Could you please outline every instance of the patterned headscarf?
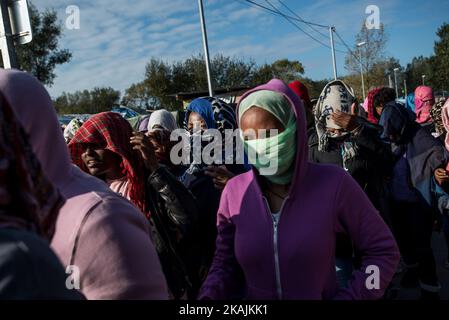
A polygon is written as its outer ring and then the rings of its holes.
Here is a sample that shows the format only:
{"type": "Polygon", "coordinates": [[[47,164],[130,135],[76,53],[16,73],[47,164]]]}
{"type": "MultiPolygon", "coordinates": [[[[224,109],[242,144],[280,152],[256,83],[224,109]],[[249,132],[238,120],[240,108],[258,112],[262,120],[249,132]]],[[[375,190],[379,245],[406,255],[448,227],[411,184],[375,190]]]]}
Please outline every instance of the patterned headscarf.
{"type": "Polygon", "coordinates": [[[446,130],[443,123],[442,116],[442,109],[446,101],[444,98],[442,99],[438,99],[438,101],[430,110],[430,115],[433,122],[435,126],[435,136],[438,137],[446,133],[446,130]]]}
{"type": "Polygon", "coordinates": [[[441,114],[442,116],[442,122],[445,129],[447,133],[446,132],[445,146],[448,151],[449,151],[449,99],[447,99],[444,105],[443,105],[441,114]]]}
{"type": "Polygon", "coordinates": [[[86,151],[86,144],[94,144],[113,152],[120,156],[122,160],[121,166],[122,172],[126,177],[129,183],[129,196],[131,200],[142,212],[146,212],[145,202],[144,169],[143,161],[136,151],[133,150],[129,140],[132,135],[132,128],[128,121],[123,118],[120,114],[112,112],[103,112],[92,117],[84,123],[82,127],[78,130],[68,146],[70,151],[73,162],[84,171],[89,172],[83,161],[81,156],[86,151]]]}
{"type": "Polygon", "coordinates": [[[69,143],[70,141],[74,136],[77,130],[83,125],[84,121],[83,119],[79,118],[73,118],[68,124],[64,130],[64,133],[63,133],[66,143],[69,143]]]}
{"type": "Polygon", "coordinates": [[[192,101],[188,106],[185,115],[184,123],[184,127],[187,131],[188,124],[188,120],[191,112],[196,112],[200,114],[203,118],[207,125],[209,129],[214,128],[224,132],[225,129],[236,129],[236,118],[235,111],[230,105],[219,99],[214,97],[204,97],[202,98],[198,98],[192,101]]]}
{"type": "Polygon", "coordinates": [[[331,147],[330,143],[331,135],[327,130],[327,128],[342,129],[337,125],[335,124],[331,117],[332,113],[338,110],[343,112],[350,113],[351,106],[355,101],[355,97],[353,89],[340,80],[336,80],[330,82],[326,85],[321,93],[314,111],[316,129],[319,140],[319,150],[324,152],[329,151],[331,147]]]}
{"type": "Polygon", "coordinates": [[[44,175],[40,165],[32,150],[25,133],[17,121],[11,108],[1,95],[0,100],[0,213],[0,226],[24,229],[35,232],[50,241],[54,235],[56,222],[59,211],[65,201],[58,191],[47,179],[44,175]]]}
{"type": "Polygon", "coordinates": [[[368,121],[374,124],[378,124],[378,119],[375,115],[375,108],[374,104],[376,96],[378,95],[382,88],[380,87],[376,88],[375,88],[369,91],[367,98],[367,105],[368,121]]]}
{"type": "MultiPolygon", "coordinates": [[[[234,130],[237,126],[235,111],[233,107],[218,98],[212,97],[204,97],[202,98],[198,98],[192,101],[187,107],[184,120],[184,129],[188,131],[188,122],[191,112],[195,112],[199,113],[206,123],[208,129],[215,129],[219,130],[223,139],[222,143],[223,149],[225,148],[227,142],[225,139],[225,130],[229,129],[234,130]]],[[[185,173],[180,179],[187,185],[191,175],[194,175],[205,167],[205,164],[192,162],[190,166],[185,173]]],[[[235,155],[235,143],[233,143],[233,155],[235,155]]],[[[226,155],[225,151],[223,150],[222,155],[226,155]]]]}

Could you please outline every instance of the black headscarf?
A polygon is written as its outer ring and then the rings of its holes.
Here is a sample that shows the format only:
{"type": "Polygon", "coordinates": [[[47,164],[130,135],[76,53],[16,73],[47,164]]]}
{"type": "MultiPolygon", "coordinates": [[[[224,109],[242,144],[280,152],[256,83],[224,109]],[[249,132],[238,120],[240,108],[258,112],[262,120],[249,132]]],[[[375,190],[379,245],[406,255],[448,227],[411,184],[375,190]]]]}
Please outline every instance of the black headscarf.
{"type": "Polygon", "coordinates": [[[401,105],[395,102],[391,102],[386,104],[383,110],[380,118],[379,123],[383,128],[382,138],[388,140],[390,139],[390,136],[395,135],[399,138],[397,141],[391,141],[399,145],[405,144],[409,142],[412,138],[414,133],[419,129],[419,125],[415,121],[417,116],[413,112],[401,105]]]}

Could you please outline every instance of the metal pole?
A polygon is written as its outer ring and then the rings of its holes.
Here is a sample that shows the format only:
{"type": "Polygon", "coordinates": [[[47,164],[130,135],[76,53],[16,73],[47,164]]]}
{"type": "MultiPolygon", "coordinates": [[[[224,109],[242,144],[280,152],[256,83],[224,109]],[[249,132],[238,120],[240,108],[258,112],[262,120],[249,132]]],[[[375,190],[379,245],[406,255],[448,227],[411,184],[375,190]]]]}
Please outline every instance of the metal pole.
{"type": "Polygon", "coordinates": [[[360,64],[361,74],[362,88],[363,96],[363,100],[365,100],[365,92],[364,79],[363,70],[362,57],[361,48],[360,50],[360,64]]]}
{"type": "Polygon", "coordinates": [[[3,62],[3,66],[5,69],[18,68],[17,58],[15,50],[14,42],[12,36],[12,31],[9,14],[8,7],[8,1],[1,0],[0,3],[1,16],[0,23],[0,48],[2,56],[3,62]]]}
{"type": "Polygon", "coordinates": [[[334,76],[334,80],[337,80],[337,71],[336,62],[335,49],[333,35],[334,30],[335,32],[335,27],[331,26],[332,27],[329,27],[330,36],[331,50],[332,54],[333,70],[334,76]]]}
{"type": "Polygon", "coordinates": [[[407,93],[408,95],[407,90],[407,84],[405,79],[404,82],[404,88],[405,98],[407,98],[407,93]]]}
{"type": "Polygon", "coordinates": [[[391,75],[389,72],[388,76],[389,84],[389,88],[393,88],[392,79],[391,80],[391,75]]]}
{"type": "Polygon", "coordinates": [[[396,70],[394,70],[394,79],[395,83],[396,97],[396,98],[400,97],[398,95],[398,90],[397,79],[396,70]]]}
{"type": "Polygon", "coordinates": [[[201,25],[203,44],[205,59],[207,76],[209,95],[213,97],[213,90],[211,78],[209,53],[207,35],[205,21],[203,9],[203,5],[202,0],[198,0],[199,11],[200,15],[201,25]]]}

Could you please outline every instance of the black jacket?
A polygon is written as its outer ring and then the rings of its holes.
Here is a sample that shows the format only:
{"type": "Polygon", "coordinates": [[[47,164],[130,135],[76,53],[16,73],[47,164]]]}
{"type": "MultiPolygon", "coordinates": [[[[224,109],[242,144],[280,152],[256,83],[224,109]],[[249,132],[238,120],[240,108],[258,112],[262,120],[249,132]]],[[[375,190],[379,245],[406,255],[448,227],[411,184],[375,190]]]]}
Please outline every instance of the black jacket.
{"type": "Polygon", "coordinates": [[[343,159],[339,148],[329,152],[322,152],[318,150],[318,137],[315,129],[311,128],[308,133],[309,151],[309,161],[316,163],[328,163],[337,165],[341,167],[345,167],[348,172],[359,184],[368,196],[376,208],[382,212],[383,208],[382,200],[385,192],[385,178],[389,176],[394,162],[394,157],[391,151],[389,144],[384,142],[380,137],[381,131],[381,127],[368,123],[361,119],[361,127],[357,134],[353,135],[349,138],[357,147],[357,155],[350,159],[343,166],[343,159]]]}
{"type": "Polygon", "coordinates": [[[187,292],[189,299],[194,299],[200,287],[199,273],[201,258],[200,243],[198,239],[198,209],[196,201],[193,196],[176,177],[172,175],[166,167],[161,166],[149,176],[146,182],[147,204],[149,204],[150,220],[152,224],[153,238],[170,291],[175,299],[181,298],[187,292]]]}
{"type": "MultiPolygon", "coordinates": [[[[202,271],[201,280],[204,281],[207,275],[207,273],[212,263],[215,252],[215,245],[217,234],[217,216],[221,195],[221,191],[215,188],[212,178],[205,175],[203,171],[198,171],[185,182],[186,188],[191,191],[197,201],[199,212],[199,219],[198,223],[199,229],[199,240],[201,243],[201,253],[202,251],[201,264],[202,271]]],[[[248,170],[242,165],[234,164],[232,165],[225,165],[227,169],[236,175],[246,172],[248,170]]]]}
{"type": "MultiPolygon", "coordinates": [[[[391,227],[387,189],[385,187],[386,178],[389,176],[394,160],[394,158],[389,145],[380,139],[381,127],[377,126],[360,119],[361,128],[356,135],[351,135],[350,139],[357,147],[357,154],[353,158],[348,160],[344,166],[340,148],[327,152],[322,152],[318,150],[318,137],[315,128],[310,128],[308,132],[309,154],[309,161],[316,163],[325,163],[338,165],[340,167],[345,167],[348,172],[357,182],[365,192],[375,207],[376,207],[386,223],[391,227]]],[[[340,258],[345,258],[350,259],[353,255],[352,245],[350,240],[345,234],[337,234],[336,256],[340,258]]]]}
{"type": "Polygon", "coordinates": [[[59,260],[46,241],[34,233],[24,230],[2,227],[0,230],[0,300],[78,300],[85,299],[83,295],[75,289],[71,289],[66,286],[69,274],[66,274],[64,268],[59,260]]]}

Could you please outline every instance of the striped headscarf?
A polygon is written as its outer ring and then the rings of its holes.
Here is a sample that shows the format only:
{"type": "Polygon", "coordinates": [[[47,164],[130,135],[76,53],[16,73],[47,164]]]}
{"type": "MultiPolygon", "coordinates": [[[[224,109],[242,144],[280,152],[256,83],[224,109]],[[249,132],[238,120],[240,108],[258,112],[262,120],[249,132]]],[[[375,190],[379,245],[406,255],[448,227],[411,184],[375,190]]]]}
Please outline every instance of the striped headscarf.
{"type": "Polygon", "coordinates": [[[140,156],[132,148],[130,141],[133,131],[131,125],[120,114],[112,112],[105,112],[95,115],[85,122],[72,139],[68,146],[73,162],[84,171],[89,172],[83,161],[81,156],[85,152],[87,144],[92,144],[100,146],[120,156],[122,160],[121,164],[122,172],[126,177],[129,183],[128,191],[130,199],[142,212],[146,213],[145,199],[144,170],[144,165],[140,156]]]}
{"type": "Polygon", "coordinates": [[[44,175],[40,164],[33,152],[25,133],[15,117],[11,108],[4,98],[0,96],[0,219],[0,227],[10,227],[28,230],[36,233],[50,241],[54,235],[57,217],[60,209],[65,201],[58,191],[47,179],[44,175]]]}
{"type": "Polygon", "coordinates": [[[217,129],[224,132],[225,129],[236,129],[236,119],[235,110],[230,105],[219,99],[214,97],[204,97],[202,98],[198,98],[192,101],[188,106],[185,115],[184,123],[184,127],[187,131],[188,124],[188,120],[191,112],[195,112],[199,113],[206,123],[209,129],[217,129]]]}
{"type": "MultiPolygon", "coordinates": [[[[187,107],[184,120],[184,129],[188,131],[188,123],[191,112],[197,112],[204,120],[208,129],[216,129],[220,131],[222,138],[222,145],[223,151],[222,153],[224,162],[226,161],[225,156],[226,143],[228,143],[225,138],[225,130],[230,129],[234,130],[237,126],[235,111],[233,107],[218,98],[212,97],[201,97],[203,98],[198,98],[192,101],[187,107]]],[[[204,163],[198,163],[192,162],[189,167],[180,179],[185,185],[189,185],[189,179],[206,166],[204,163]]],[[[235,148],[236,146],[234,140],[232,148],[233,150],[233,157],[236,153],[235,148]]],[[[191,145],[194,140],[190,140],[191,145]]]]}

